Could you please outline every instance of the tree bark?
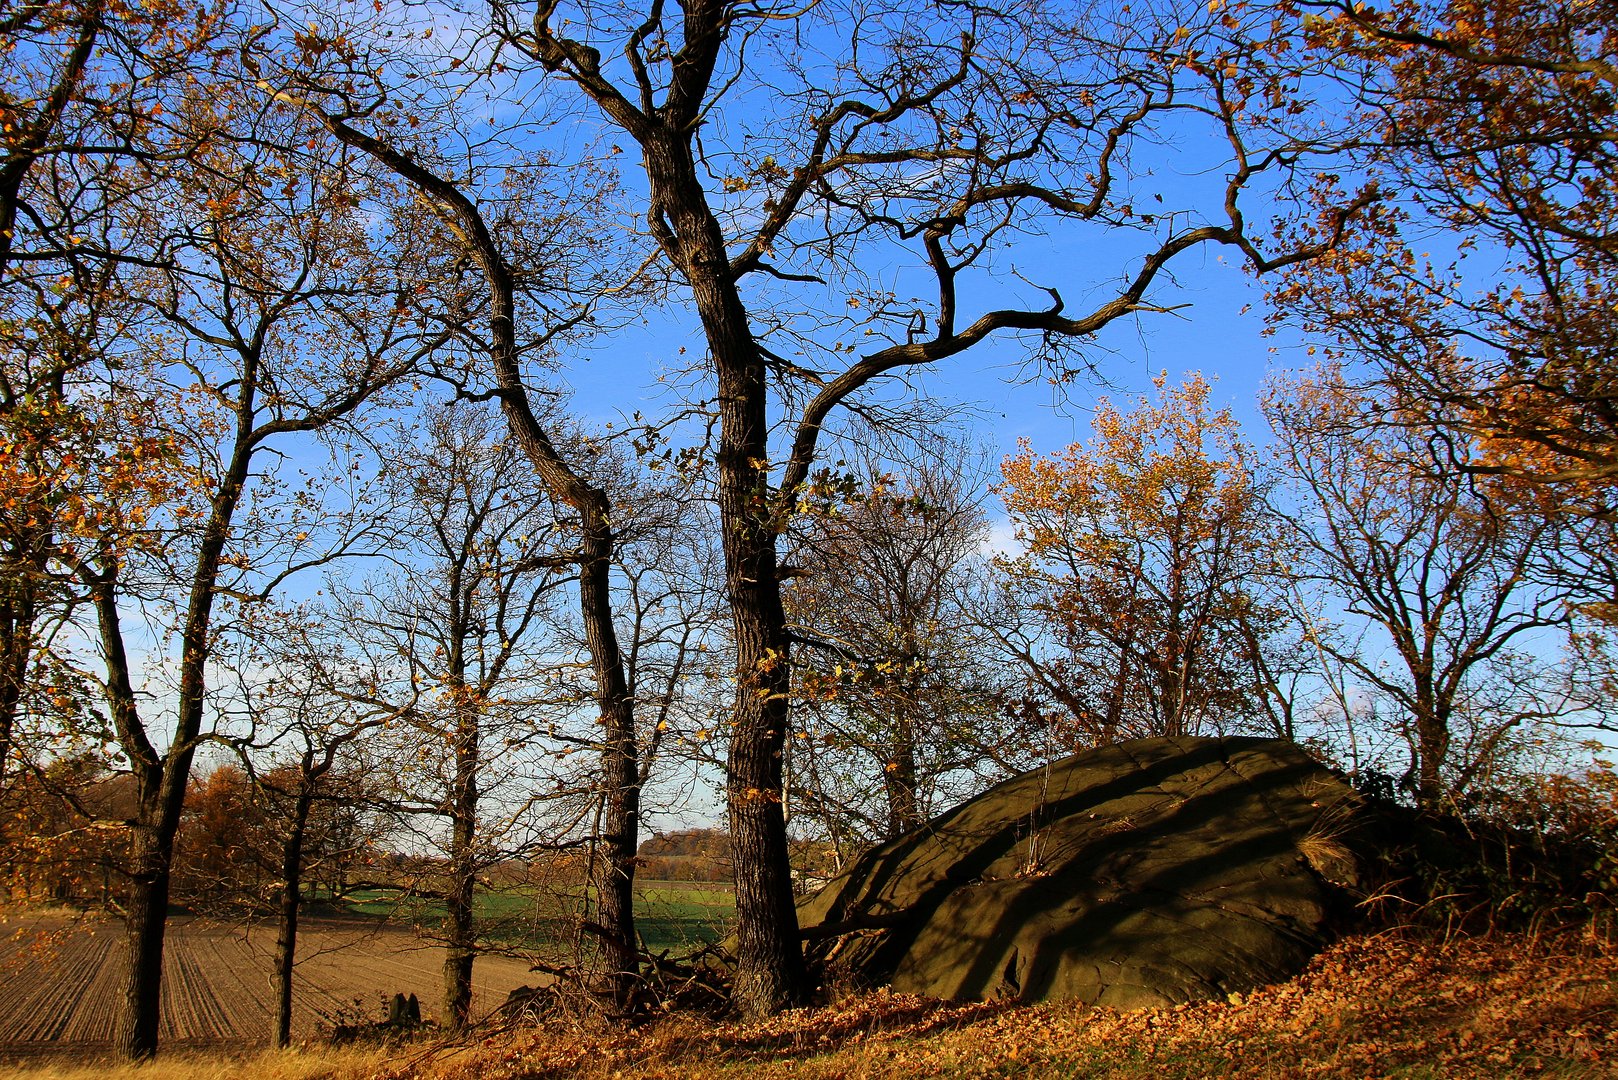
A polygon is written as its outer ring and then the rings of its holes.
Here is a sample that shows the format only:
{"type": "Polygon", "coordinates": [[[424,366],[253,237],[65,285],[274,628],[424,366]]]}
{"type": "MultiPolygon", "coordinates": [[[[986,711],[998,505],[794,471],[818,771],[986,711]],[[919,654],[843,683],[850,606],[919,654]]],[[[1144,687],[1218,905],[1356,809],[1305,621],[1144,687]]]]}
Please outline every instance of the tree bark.
{"type": "Polygon", "coordinates": [[[456,728],[453,736],[455,769],[450,800],[451,819],[450,878],[446,894],[445,942],[446,953],[443,965],[444,1028],[453,1035],[465,1031],[470,1019],[473,968],[475,960],[475,920],[473,904],[476,881],[476,854],[475,847],[478,791],[479,727],[476,703],[465,700],[468,692],[463,684],[456,689],[461,699],[456,710],[456,728]]]}
{"type": "Polygon", "coordinates": [[[171,875],[172,832],[165,840],[161,826],[137,825],[133,832],[130,887],[126,910],[126,937],[129,953],[130,972],[124,988],[122,1025],[119,1032],[118,1049],[123,1057],[133,1062],[151,1061],[157,1054],[163,954],[171,875]]]}
{"type": "Polygon", "coordinates": [[[1415,719],[1416,735],[1415,751],[1418,806],[1425,810],[1436,811],[1442,808],[1447,788],[1443,774],[1443,767],[1449,755],[1450,734],[1448,720],[1435,709],[1421,713],[1415,719]]]}
{"type": "Polygon", "coordinates": [[[632,695],[629,691],[611,619],[610,562],[613,542],[604,514],[591,515],[592,528],[587,528],[580,574],[581,610],[586,611],[586,631],[597,683],[598,705],[605,730],[602,754],[603,812],[596,889],[599,922],[608,932],[602,943],[601,960],[609,996],[621,1009],[630,1006],[639,981],[639,961],[633,907],[640,806],[640,764],[632,695]]]}
{"type": "MultiPolygon", "coordinates": [[[[301,899],[303,845],[313,794],[306,778],[296,797],[291,825],[283,847],[281,866],[281,889],[274,975],[276,998],[276,1017],[272,1043],[278,1050],[290,1046],[293,997],[293,979],[301,899]]],[[[308,759],[306,755],[304,775],[309,776],[308,759]]]]}
{"type": "Polygon", "coordinates": [[[117,558],[108,550],[102,556],[106,570],[97,574],[81,566],[96,609],[104,662],[107,669],[106,696],[112,722],[129,761],[136,788],[136,811],[131,825],[128,858],[129,893],[125,924],[130,970],[125,984],[117,1045],[122,1056],[133,1062],[150,1061],[157,1053],[163,949],[170,887],[173,844],[191,758],[189,740],[175,743],[166,757],[160,757],[140,722],[130,668],[122,636],[116,586],[117,558]],[[182,771],[178,788],[173,783],[176,768],[182,771]]]}
{"type": "MultiPolygon", "coordinates": [[[[99,574],[80,568],[92,590],[107,673],[106,692],[113,725],[137,783],[130,859],[130,895],[126,923],[130,962],[118,1047],[125,1058],[136,1062],[152,1060],[157,1054],[163,945],[171,883],[173,849],[205,707],[207,646],[216,583],[235,510],[244,490],[256,440],[250,437],[250,412],[246,406],[238,418],[238,441],[203,528],[191,577],[189,601],[182,627],[175,728],[167,751],[159,756],[141,721],[122,633],[116,585],[119,558],[109,547],[101,556],[105,569],[99,574]]],[[[256,367],[242,381],[242,401],[250,403],[256,387],[256,367]]]]}
{"type": "Polygon", "coordinates": [[[782,799],[785,740],[789,721],[790,641],[781,596],[777,554],[777,509],[770,476],[767,370],[731,271],[719,224],[706,204],[691,149],[691,133],[661,127],[642,142],[655,210],[671,231],[675,256],[692,290],[718,379],[719,442],[717,483],[727,587],[736,649],[737,682],[727,758],[727,807],[736,876],[738,965],[733,995],[743,1013],[759,1017],[807,1002],[811,989],[799,939],[782,799]]]}
{"type": "Polygon", "coordinates": [[[4,592],[0,604],[0,797],[7,791],[11,753],[16,720],[34,648],[34,629],[38,613],[38,583],[44,572],[43,560],[30,557],[33,551],[9,552],[0,572],[0,591],[4,592]]]}
{"type": "Polygon", "coordinates": [[[915,728],[908,715],[908,710],[918,707],[916,694],[912,692],[900,705],[888,761],[884,763],[884,784],[888,813],[887,837],[892,840],[921,824],[919,802],[917,792],[917,766],[915,728]]]}

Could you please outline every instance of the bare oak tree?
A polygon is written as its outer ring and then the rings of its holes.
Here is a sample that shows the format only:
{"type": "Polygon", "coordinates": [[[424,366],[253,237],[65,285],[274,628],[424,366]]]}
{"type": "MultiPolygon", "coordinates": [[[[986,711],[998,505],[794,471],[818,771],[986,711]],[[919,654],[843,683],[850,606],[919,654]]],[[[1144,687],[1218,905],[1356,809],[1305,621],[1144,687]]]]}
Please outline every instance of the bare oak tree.
{"type": "Polygon", "coordinates": [[[701,379],[718,428],[714,462],[738,675],[727,761],[727,805],[737,873],[737,1005],[753,1014],[804,1002],[810,985],[797,932],[781,798],[789,717],[791,636],[781,599],[777,538],[813,479],[822,434],[845,406],[874,404],[910,371],[939,364],[1002,334],[1024,335],[1060,378],[1074,374],[1071,348],[1113,323],[1166,305],[1167,266],[1204,244],[1227,247],[1260,273],[1327,251],[1363,195],[1321,216],[1310,239],[1267,250],[1249,229],[1243,197],[1258,184],[1274,189],[1306,178],[1323,136],[1272,122],[1266,101],[1282,116],[1302,73],[1267,61],[1277,32],[1267,18],[1196,9],[1076,13],[1067,7],[898,6],[879,13],[832,4],[799,11],[714,0],[598,7],[544,1],[493,7],[502,62],[528,56],[557,80],[553,101],[570,93],[639,149],[646,225],[683,289],[706,348],[701,379]],[[1085,231],[1130,243],[1117,275],[1070,283],[1088,305],[1071,312],[1061,291],[993,281],[1011,243],[1046,229],[1077,245],[1085,231]],[[1144,155],[1159,134],[1201,125],[1197,150],[1174,168],[1226,176],[1201,198],[1154,190],[1144,155]],[[929,301],[861,280],[855,267],[875,250],[908,257],[906,281],[928,282],[929,301]],[[829,308],[851,316],[819,320],[806,313],[829,308]]]}
{"type": "Polygon", "coordinates": [[[505,814],[486,800],[516,763],[511,747],[527,742],[533,714],[548,703],[531,698],[543,668],[554,663],[557,592],[570,582],[567,539],[547,493],[522,466],[522,454],[502,436],[497,417],[475,404],[453,404],[423,411],[420,436],[402,438],[385,448],[384,484],[393,490],[396,514],[390,566],[349,584],[332,586],[339,603],[328,614],[352,650],[370,658],[375,681],[348,690],[357,707],[393,720],[378,741],[403,742],[395,768],[399,780],[391,799],[406,816],[433,821],[439,828],[422,832],[426,843],[443,852],[444,872],[436,876],[447,913],[438,934],[444,946],[443,1025],[461,1032],[470,1021],[473,967],[480,945],[473,900],[481,878],[522,844],[507,834],[505,814]]]}
{"type": "Polygon", "coordinates": [[[996,658],[977,600],[988,565],[980,553],[988,528],[971,469],[962,467],[963,447],[951,443],[952,458],[892,464],[890,472],[873,454],[861,455],[843,496],[797,519],[786,555],[793,573],[784,595],[795,644],[795,690],[799,698],[788,752],[796,814],[816,820],[840,852],[901,835],[1004,773],[994,765],[1009,755],[993,745],[1001,731],[996,658]]]}
{"type": "Polygon", "coordinates": [[[1303,577],[1364,623],[1366,632],[1348,640],[1318,632],[1312,637],[1322,654],[1374,701],[1403,751],[1402,782],[1424,808],[1437,809],[1487,778],[1514,739],[1538,726],[1601,720],[1587,708],[1599,696],[1581,692],[1576,670],[1555,661],[1580,597],[1565,579],[1546,578],[1542,567],[1568,523],[1538,506],[1492,495],[1463,474],[1435,475],[1420,425],[1388,424],[1380,402],[1342,384],[1340,371],[1330,367],[1277,384],[1266,406],[1292,484],[1303,577]]]}

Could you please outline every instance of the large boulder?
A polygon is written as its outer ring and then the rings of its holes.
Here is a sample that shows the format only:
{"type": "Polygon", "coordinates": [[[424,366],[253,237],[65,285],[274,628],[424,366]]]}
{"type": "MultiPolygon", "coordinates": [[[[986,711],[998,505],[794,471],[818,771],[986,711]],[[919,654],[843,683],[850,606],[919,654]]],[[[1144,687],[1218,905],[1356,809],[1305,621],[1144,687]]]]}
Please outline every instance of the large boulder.
{"type": "Polygon", "coordinates": [[[1124,1008],[1160,1006],[1216,997],[1291,977],[1326,943],[1358,875],[1348,838],[1358,825],[1360,800],[1342,780],[1290,742],[1269,739],[1187,737],[1140,740],[1085,752],[1009,780],[914,831],[869,852],[800,907],[800,922],[813,949],[847,981],[946,998],[1074,999],[1124,1008]]]}

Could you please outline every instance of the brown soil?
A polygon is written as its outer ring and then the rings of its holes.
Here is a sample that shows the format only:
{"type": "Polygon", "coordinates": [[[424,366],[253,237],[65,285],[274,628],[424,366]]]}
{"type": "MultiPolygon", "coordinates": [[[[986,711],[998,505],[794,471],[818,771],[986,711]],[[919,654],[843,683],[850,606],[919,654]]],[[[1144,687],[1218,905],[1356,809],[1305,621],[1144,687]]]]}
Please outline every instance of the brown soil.
{"type": "MultiPolygon", "coordinates": [[[[0,917],[0,1063],[111,1054],[126,966],[121,926],[114,922],[49,915],[0,917]]],[[[274,927],[217,923],[190,916],[170,920],[164,971],[161,1040],[165,1049],[194,1048],[244,1049],[268,1043],[275,1000],[270,976],[275,937],[274,927]]],[[[393,993],[417,994],[426,1019],[437,1014],[442,982],[442,950],[407,931],[362,921],[311,920],[300,931],[293,1028],[295,1041],[309,1039],[339,1016],[378,1019],[393,993]]],[[[500,1005],[512,988],[541,981],[521,960],[487,955],[476,962],[473,1011],[487,1013],[500,1005]]]]}

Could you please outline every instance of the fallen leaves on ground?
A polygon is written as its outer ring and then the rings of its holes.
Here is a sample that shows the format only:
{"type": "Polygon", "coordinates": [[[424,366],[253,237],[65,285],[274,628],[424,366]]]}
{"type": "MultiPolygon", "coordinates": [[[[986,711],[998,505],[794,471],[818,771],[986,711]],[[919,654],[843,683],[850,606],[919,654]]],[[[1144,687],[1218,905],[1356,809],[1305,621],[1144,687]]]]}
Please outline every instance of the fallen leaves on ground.
{"type": "Polygon", "coordinates": [[[1324,952],[1295,980],[1217,1001],[1127,1013],[1073,1004],[950,1003],[878,991],[752,1023],[672,1015],[637,1028],[595,1030],[561,1021],[446,1054],[426,1054],[379,1073],[388,1080],[584,1080],[802,1077],[811,1080],[896,1080],[913,1077],[1138,1077],[1169,1080],[1225,1076],[1284,1078],[1442,1077],[1451,1080],[1539,1076],[1574,1078],[1618,1076],[1618,954],[1585,933],[1537,939],[1513,936],[1441,941],[1384,936],[1347,939],[1324,952]]]}

